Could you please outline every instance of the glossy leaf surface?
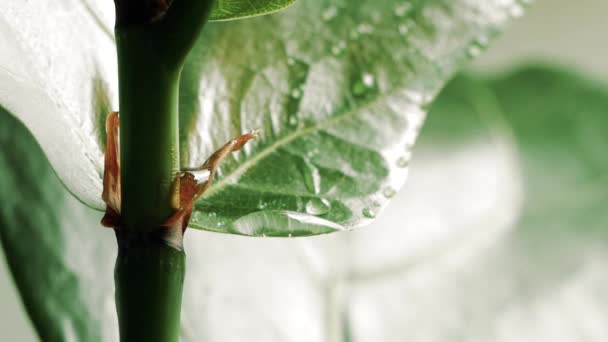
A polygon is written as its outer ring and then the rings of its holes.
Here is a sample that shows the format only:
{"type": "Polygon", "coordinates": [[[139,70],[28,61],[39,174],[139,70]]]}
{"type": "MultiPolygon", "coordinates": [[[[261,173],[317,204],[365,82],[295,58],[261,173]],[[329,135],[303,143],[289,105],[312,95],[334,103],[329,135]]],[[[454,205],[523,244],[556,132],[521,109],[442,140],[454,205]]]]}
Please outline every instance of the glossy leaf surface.
{"type": "Polygon", "coordinates": [[[470,58],[470,46],[479,49],[509,19],[512,7],[521,8],[517,3],[442,2],[430,1],[411,2],[375,1],[346,2],[342,1],[306,1],[278,14],[241,22],[208,27],[185,69],[188,78],[195,78],[193,87],[186,78],[182,85],[181,124],[188,143],[181,146],[182,160],[190,166],[199,164],[223,142],[247,129],[261,128],[261,137],[222,168],[221,178],[203,195],[191,220],[191,227],[215,231],[258,236],[293,236],[312,235],[352,228],[370,222],[389,200],[382,192],[398,191],[405,179],[411,150],[424,117],[424,106],[458,66],[470,58]],[[210,50],[203,42],[216,42],[210,50]],[[193,113],[201,113],[195,118],[189,116],[193,113]]]}
{"type": "MultiPolygon", "coordinates": [[[[395,192],[404,184],[413,145],[424,118],[426,105],[457,68],[481,51],[491,37],[513,16],[523,13],[518,1],[459,1],[326,0],[302,1],[277,14],[240,21],[208,24],[185,68],[181,86],[180,117],[182,166],[197,166],[228,139],[251,129],[261,128],[261,138],[225,164],[215,184],[199,202],[190,224],[196,228],[247,235],[289,236],[319,234],[356,227],[370,222],[389,200],[385,194],[395,192]]],[[[0,104],[18,117],[33,132],[65,186],[82,201],[93,208],[102,209],[101,193],[103,118],[116,105],[116,66],[112,33],[111,2],[65,0],[51,4],[40,1],[9,2],[0,15],[0,45],[7,48],[0,58],[0,104]]]]}
{"type": "MultiPolygon", "coordinates": [[[[441,342],[458,338],[467,341],[602,341],[608,336],[606,306],[608,239],[605,230],[606,177],[608,141],[603,128],[607,126],[608,87],[571,74],[540,68],[529,68],[496,80],[457,78],[443,92],[433,107],[412,162],[411,179],[373,226],[354,231],[302,239],[255,239],[193,231],[187,232],[188,270],[184,300],[182,340],[214,342],[251,341],[269,342],[408,341],[441,342]]],[[[12,204],[0,207],[0,237],[31,314],[48,320],[39,326],[41,337],[97,341],[117,341],[111,276],[115,245],[113,233],[96,226],[100,215],[78,203],[65,192],[27,133],[3,114],[0,134],[16,149],[3,151],[0,168],[3,202],[12,204]]]]}

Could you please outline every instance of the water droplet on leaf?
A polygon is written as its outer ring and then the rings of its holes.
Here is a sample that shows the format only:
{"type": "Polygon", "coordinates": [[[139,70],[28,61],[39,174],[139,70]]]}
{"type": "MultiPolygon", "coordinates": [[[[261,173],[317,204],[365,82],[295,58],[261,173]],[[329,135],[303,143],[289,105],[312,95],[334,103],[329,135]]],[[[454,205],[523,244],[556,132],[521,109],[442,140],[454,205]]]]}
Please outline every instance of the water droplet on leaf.
{"type": "Polygon", "coordinates": [[[346,48],[346,44],[344,41],[340,41],[335,45],[333,46],[331,50],[333,55],[337,56],[341,54],[346,48]]]}
{"type": "Polygon", "coordinates": [[[480,55],[482,51],[482,49],[478,46],[474,44],[468,48],[467,53],[470,58],[474,58],[480,55]]]}
{"type": "Polygon", "coordinates": [[[371,17],[371,21],[377,24],[378,23],[380,23],[382,19],[383,18],[381,13],[377,11],[373,11],[370,16],[371,17]]]}
{"type": "Polygon", "coordinates": [[[203,215],[202,214],[200,211],[196,210],[195,210],[192,216],[191,220],[195,221],[199,221],[201,220],[203,215]]]}
{"type": "Polygon", "coordinates": [[[333,6],[329,6],[322,14],[322,19],[325,21],[329,21],[336,17],[338,12],[338,11],[337,7],[333,6]]]}
{"type": "Polygon", "coordinates": [[[478,57],[488,44],[488,39],[484,37],[476,39],[472,42],[467,51],[468,56],[471,58],[478,57]]]}
{"type": "Polygon", "coordinates": [[[264,209],[266,208],[268,204],[262,201],[260,201],[257,206],[258,209],[264,209]]]}
{"type": "Polygon", "coordinates": [[[289,125],[293,126],[297,126],[299,120],[298,119],[296,115],[293,115],[289,117],[289,125]]]}
{"type": "Polygon", "coordinates": [[[396,192],[396,190],[389,186],[385,188],[384,188],[382,192],[383,195],[387,198],[391,198],[395,196],[396,192]]]}
{"type": "Polygon", "coordinates": [[[364,216],[368,218],[375,218],[376,216],[376,211],[374,209],[370,208],[365,208],[362,213],[363,215],[364,216]]]}
{"type": "Polygon", "coordinates": [[[396,165],[400,168],[404,168],[408,166],[409,165],[410,157],[409,155],[406,155],[399,157],[396,162],[396,165]]]}
{"type": "Polygon", "coordinates": [[[362,78],[363,84],[367,87],[371,87],[375,84],[375,80],[373,75],[368,73],[364,73],[362,78]]]}
{"type": "Polygon", "coordinates": [[[352,92],[355,96],[360,97],[365,95],[371,91],[375,89],[376,83],[375,79],[373,75],[369,73],[363,73],[359,79],[355,81],[352,87],[352,92]]]}
{"type": "Polygon", "coordinates": [[[399,4],[395,6],[394,12],[395,16],[399,17],[403,17],[411,8],[411,4],[408,2],[400,4],[399,4]]]}
{"type": "Polygon", "coordinates": [[[298,99],[302,96],[302,92],[301,89],[297,88],[296,88],[292,90],[290,94],[292,98],[298,99]]]}
{"type": "Polygon", "coordinates": [[[344,230],[344,227],[318,216],[312,215],[307,213],[299,212],[275,210],[268,210],[264,211],[260,211],[248,214],[232,222],[231,229],[241,234],[251,236],[286,236],[289,232],[295,236],[315,235],[326,233],[338,230],[344,230]]]}
{"type": "Polygon", "coordinates": [[[357,26],[357,32],[361,34],[370,34],[372,33],[374,29],[372,25],[365,23],[363,23],[357,26]]]}
{"type": "Polygon", "coordinates": [[[313,148],[315,149],[311,149],[307,151],[306,156],[307,158],[311,158],[315,156],[319,153],[319,149],[317,148],[313,148]]]}

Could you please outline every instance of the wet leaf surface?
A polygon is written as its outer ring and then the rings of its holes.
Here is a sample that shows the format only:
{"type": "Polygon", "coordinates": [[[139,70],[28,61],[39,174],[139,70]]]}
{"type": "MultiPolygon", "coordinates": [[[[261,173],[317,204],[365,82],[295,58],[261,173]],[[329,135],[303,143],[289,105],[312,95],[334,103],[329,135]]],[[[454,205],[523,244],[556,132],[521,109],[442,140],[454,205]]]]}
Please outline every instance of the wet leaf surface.
{"type": "MultiPolygon", "coordinates": [[[[413,1],[371,0],[345,1],[301,1],[279,13],[241,21],[209,23],[185,67],[180,90],[180,131],[182,167],[198,166],[229,138],[260,127],[260,139],[226,162],[213,186],[197,204],[190,226],[206,230],[256,236],[312,235],[353,228],[371,222],[405,181],[412,149],[425,115],[425,107],[459,67],[482,50],[488,42],[523,6],[517,1],[473,1],[469,0],[413,1]]],[[[110,2],[65,0],[49,4],[39,1],[9,2],[0,15],[0,43],[5,49],[0,60],[0,104],[30,128],[65,186],[85,204],[102,211],[103,120],[109,108],[116,109],[117,82],[110,2]]]]}

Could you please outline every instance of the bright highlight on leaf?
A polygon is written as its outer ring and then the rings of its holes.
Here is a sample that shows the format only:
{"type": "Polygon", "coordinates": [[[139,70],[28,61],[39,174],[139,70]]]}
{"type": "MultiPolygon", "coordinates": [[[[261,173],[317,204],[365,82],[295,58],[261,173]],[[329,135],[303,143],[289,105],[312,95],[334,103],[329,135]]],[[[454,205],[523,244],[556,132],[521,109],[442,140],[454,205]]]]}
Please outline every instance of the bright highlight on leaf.
{"type": "Polygon", "coordinates": [[[291,5],[297,1],[295,0],[216,0],[210,16],[210,21],[220,21],[238,19],[273,13],[281,10],[291,5]]]}
{"type": "MultiPolygon", "coordinates": [[[[300,1],[277,14],[240,21],[208,24],[184,68],[180,90],[180,149],[183,168],[199,165],[224,142],[248,129],[260,127],[263,131],[256,143],[229,157],[218,173],[217,180],[197,203],[191,221],[193,228],[246,235],[303,236],[354,228],[371,222],[405,182],[414,142],[424,120],[426,106],[455,71],[478,52],[523,6],[516,0],[475,1],[465,0],[415,1],[371,0],[343,1],[339,0],[300,1]]],[[[74,4],[68,0],[53,3],[37,0],[24,2],[9,2],[0,15],[0,43],[4,49],[0,59],[0,83],[9,85],[0,92],[0,102],[32,131],[67,188],[88,205],[102,211],[103,121],[108,109],[117,110],[116,61],[108,16],[112,1],[74,4]]],[[[278,6],[276,2],[265,2],[263,8],[278,6]]]]}

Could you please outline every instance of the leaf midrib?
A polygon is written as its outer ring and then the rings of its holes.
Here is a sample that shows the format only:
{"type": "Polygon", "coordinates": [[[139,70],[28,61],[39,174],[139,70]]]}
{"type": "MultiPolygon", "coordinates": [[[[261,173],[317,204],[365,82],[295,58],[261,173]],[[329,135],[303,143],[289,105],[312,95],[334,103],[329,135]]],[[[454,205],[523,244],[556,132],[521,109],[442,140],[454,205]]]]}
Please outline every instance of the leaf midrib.
{"type": "Polygon", "coordinates": [[[233,178],[237,178],[241,176],[252,167],[275,151],[300,137],[326,129],[345,119],[349,118],[375,104],[379,101],[394,94],[403,89],[399,88],[383,94],[383,96],[376,97],[366,102],[355,110],[347,111],[341,114],[337,114],[328,120],[301,130],[292,131],[292,134],[288,134],[277,140],[259,153],[254,155],[252,158],[246,160],[238,166],[231,172],[219,180],[207,190],[200,200],[201,202],[206,198],[211,197],[222,190],[233,178]]]}

